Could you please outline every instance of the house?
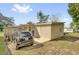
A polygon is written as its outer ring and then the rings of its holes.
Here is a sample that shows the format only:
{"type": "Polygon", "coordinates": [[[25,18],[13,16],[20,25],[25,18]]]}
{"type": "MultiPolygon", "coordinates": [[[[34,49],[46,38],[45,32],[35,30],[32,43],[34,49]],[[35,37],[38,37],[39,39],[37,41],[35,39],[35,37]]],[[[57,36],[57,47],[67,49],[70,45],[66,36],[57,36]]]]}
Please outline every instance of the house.
{"type": "MultiPolygon", "coordinates": [[[[49,41],[63,36],[64,34],[64,23],[62,22],[54,22],[50,23],[45,23],[31,24],[26,24],[17,26],[17,28],[23,31],[29,31],[32,35],[35,41],[41,43],[49,41]]],[[[13,28],[16,28],[14,27],[10,28],[10,26],[8,30],[10,31],[13,30],[13,28]],[[10,29],[11,29],[12,30],[10,30],[10,29]]],[[[12,32],[10,32],[10,33],[11,33],[12,32]]]]}
{"type": "Polygon", "coordinates": [[[44,42],[58,38],[63,36],[64,34],[64,23],[62,22],[53,22],[51,23],[42,23],[34,24],[30,24],[20,25],[19,28],[23,29],[25,31],[29,31],[32,35],[34,38],[34,40],[41,43],[44,42]]]}
{"type": "Polygon", "coordinates": [[[36,24],[37,29],[39,34],[39,38],[37,40],[37,37],[35,41],[37,41],[41,43],[41,42],[45,42],[51,40],[61,37],[64,35],[64,23],[60,22],[55,22],[51,23],[47,23],[41,24],[36,24]]]}

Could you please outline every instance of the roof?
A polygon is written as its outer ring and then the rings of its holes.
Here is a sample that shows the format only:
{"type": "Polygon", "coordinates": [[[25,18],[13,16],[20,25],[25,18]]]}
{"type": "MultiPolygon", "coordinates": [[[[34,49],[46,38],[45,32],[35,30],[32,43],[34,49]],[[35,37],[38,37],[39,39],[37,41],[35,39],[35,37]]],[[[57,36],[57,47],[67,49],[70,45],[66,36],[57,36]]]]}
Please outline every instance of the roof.
{"type": "Polygon", "coordinates": [[[43,25],[47,25],[58,24],[64,24],[64,22],[50,22],[48,23],[43,23],[31,24],[22,24],[18,26],[10,26],[7,28],[16,28],[22,26],[31,26],[35,25],[38,26],[43,25]]]}
{"type": "Polygon", "coordinates": [[[51,22],[47,23],[38,23],[34,25],[47,25],[58,24],[64,24],[64,22],[51,22]]]}
{"type": "Polygon", "coordinates": [[[21,24],[17,27],[26,26],[34,26],[36,24],[21,24]]]}

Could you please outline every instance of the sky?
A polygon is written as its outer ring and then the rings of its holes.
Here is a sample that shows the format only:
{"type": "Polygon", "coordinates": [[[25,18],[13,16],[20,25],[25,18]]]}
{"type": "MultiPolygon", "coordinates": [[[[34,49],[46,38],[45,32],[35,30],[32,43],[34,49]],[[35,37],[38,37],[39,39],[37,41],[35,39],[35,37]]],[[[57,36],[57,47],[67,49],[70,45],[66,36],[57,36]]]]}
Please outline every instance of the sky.
{"type": "Polygon", "coordinates": [[[38,22],[37,16],[37,12],[41,11],[40,10],[46,15],[50,15],[50,17],[53,15],[57,15],[59,18],[61,22],[65,22],[65,27],[68,27],[70,23],[72,20],[70,16],[67,11],[68,7],[68,4],[66,3],[0,3],[0,12],[4,15],[10,17],[14,17],[15,23],[17,25],[21,24],[25,24],[30,21],[35,22],[33,23],[38,22]]]}

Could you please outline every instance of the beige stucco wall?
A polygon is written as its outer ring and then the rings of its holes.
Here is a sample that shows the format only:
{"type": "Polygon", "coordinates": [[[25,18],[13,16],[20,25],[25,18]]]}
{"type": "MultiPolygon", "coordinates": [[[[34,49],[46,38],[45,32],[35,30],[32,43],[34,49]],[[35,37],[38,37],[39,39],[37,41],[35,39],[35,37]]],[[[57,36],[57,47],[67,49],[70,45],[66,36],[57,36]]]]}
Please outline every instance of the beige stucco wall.
{"type": "Polygon", "coordinates": [[[52,24],[51,27],[51,39],[53,39],[61,37],[64,35],[64,24],[52,24]]]}
{"type": "Polygon", "coordinates": [[[57,23],[53,24],[41,25],[36,26],[39,34],[40,36],[40,38],[35,38],[35,41],[42,43],[47,41],[51,41],[50,40],[58,38],[63,36],[64,34],[64,23],[57,23]]]}
{"type": "Polygon", "coordinates": [[[29,31],[30,24],[29,26],[27,25],[21,25],[17,28],[19,28],[24,31],[29,31]]]}
{"type": "Polygon", "coordinates": [[[36,26],[39,34],[39,38],[35,38],[35,41],[37,41],[41,43],[41,42],[45,42],[51,40],[51,25],[38,25],[40,26],[36,26]]]}

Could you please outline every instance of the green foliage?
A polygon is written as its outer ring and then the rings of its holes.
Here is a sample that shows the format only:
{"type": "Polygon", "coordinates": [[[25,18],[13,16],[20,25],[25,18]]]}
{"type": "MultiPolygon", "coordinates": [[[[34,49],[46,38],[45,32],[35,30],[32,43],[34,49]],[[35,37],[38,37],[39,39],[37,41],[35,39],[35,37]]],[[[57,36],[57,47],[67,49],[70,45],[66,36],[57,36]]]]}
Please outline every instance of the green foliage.
{"type": "Polygon", "coordinates": [[[9,53],[9,52],[5,44],[4,40],[3,36],[4,38],[4,33],[2,32],[0,32],[0,55],[8,55],[9,53]]]}
{"type": "Polygon", "coordinates": [[[0,25],[4,25],[5,26],[10,25],[14,25],[14,18],[12,17],[8,17],[4,16],[1,12],[0,15],[0,22],[1,24],[0,25]]]}
{"type": "Polygon", "coordinates": [[[37,19],[38,17],[39,21],[38,23],[46,23],[48,19],[49,15],[45,15],[41,12],[43,11],[39,11],[37,14],[37,19]]]}
{"type": "Polygon", "coordinates": [[[68,5],[69,9],[68,7],[68,12],[71,16],[72,18],[72,22],[76,29],[77,28],[79,27],[79,4],[77,3],[69,3],[68,5]]]}
{"type": "Polygon", "coordinates": [[[74,26],[73,22],[70,23],[70,28],[73,28],[74,26]]]}
{"type": "Polygon", "coordinates": [[[26,23],[28,24],[32,24],[34,23],[30,21],[28,22],[26,23]]]}

